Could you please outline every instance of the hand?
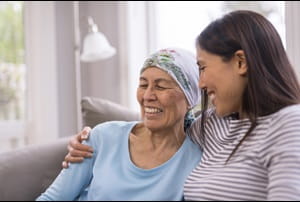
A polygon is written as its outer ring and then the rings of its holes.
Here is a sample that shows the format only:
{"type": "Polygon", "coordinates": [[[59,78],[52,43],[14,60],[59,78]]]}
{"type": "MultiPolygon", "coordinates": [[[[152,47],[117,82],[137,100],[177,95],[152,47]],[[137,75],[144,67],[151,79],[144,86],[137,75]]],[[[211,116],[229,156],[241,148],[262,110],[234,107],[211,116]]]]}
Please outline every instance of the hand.
{"type": "Polygon", "coordinates": [[[62,163],[62,167],[64,168],[68,168],[70,162],[73,163],[78,163],[83,161],[85,159],[83,158],[91,157],[93,152],[93,148],[87,145],[82,144],[83,139],[84,140],[87,140],[89,136],[89,131],[90,133],[91,129],[90,127],[84,127],[84,129],[71,138],[68,144],[68,149],[69,153],[65,156],[64,160],[62,163]]]}

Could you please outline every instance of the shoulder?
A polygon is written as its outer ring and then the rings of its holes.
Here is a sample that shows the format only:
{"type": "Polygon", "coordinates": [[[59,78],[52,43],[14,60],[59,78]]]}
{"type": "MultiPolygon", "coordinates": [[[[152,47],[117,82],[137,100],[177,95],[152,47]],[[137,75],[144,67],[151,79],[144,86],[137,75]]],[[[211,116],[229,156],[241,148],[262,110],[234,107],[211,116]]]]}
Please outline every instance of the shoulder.
{"type": "Polygon", "coordinates": [[[203,119],[203,115],[204,113],[205,123],[205,128],[207,128],[207,125],[211,125],[215,120],[219,119],[215,113],[215,108],[209,108],[203,113],[202,111],[200,114],[193,122],[190,127],[187,131],[187,135],[189,135],[192,141],[197,144],[202,148],[203,148],[204,140],[204,134],[202,134],[201,127],[203,119]]]}
{"type": "Polygon", "coordinates": [[[285,107],[278,111],[278,114],[288,114],[286,113],[293,114],[300,114],[300,104],[294,104],[296,105],[292,105],[285,107]]]}
{"type": "Polygon", "coordinates": [[[186,136],[186,144],[183,146],[186,148],[183,148],[189,152],[187,153],[193,154],[191,155],[201,156],[202,154],[202,148],[198,146],[200,146],[200,145],[196,143],[192,140],[190,136],[186,136]]]}
{"type": "Polygon", "coordinates": [[[93,128],[91,132],[88,140],[87,143],[92,145],[95,144],[99,144],[105,142],[119,140],[119,138],[127,138],[126,133],[129,134],[129,133],[132,128],[137,122],[133,121],[134,122],[118,121],[109,121],[97,125],[93,128]]]}
{"type": "Polygon", "coordinates": [[[205,111],[204,116],[205,116],[203,120],[203,113],[197,117],[197,118],[193,123],[191,126],[190,132],[194,133],[199,133],[201,129],[202,122],[204,119],[204,126],[206,131],[208,128],[212,128],[216,125],[214,124],[225,126],[226,122],[227,117],[219,117],[216,113],[215,108],[210,108],[205,111]],[[218,123],[222,123],[224,124],[216,124],[218,123]],[[224,121],[225,123],[223,123],[224,121]]]}
{"type": "Polygon", "coordinates": [[[106,130],[112,131],[116,131],[121,130],[132,127],[136,122],[119,121],[110,121],[102,123],[101,123],[95,126],[92,130],[92,132],[96,133],[100,131],[106,130]]]}
{"type": "Polygon", "coordinates": [[[288,124],[288,125],[296,123],[299,123],[300,119],[300,104],[296,104],[298,105],[293,105],[286,107],[283,108],[278,111],[272,115],[272,119],[271,124],[274,125],[284,125],[288,124]]]}
{"type": "Polygon", "coordinates": [[[272,114],[268,125],[264,127],[268,130],[265,134],[266,140],[269,144],[273,144],[277,148],[297,143],[298,146],[300,146],[299,137],[300,139],[300,105],[294,105],[286,107],[285,107],[273,114],[272,114]]]}
{"type": "Polygon", "coordinates": [[[291,164],[299,161],[300,157],[300,114],[300,105],[293,105],[291,106],[285,107],[271,115],[270,114],[269,124],[263,126],[261,132],[262,136],[261,148],[261,155],[267,157],[265,162],[267,166],[272,162],[277,162],[282,161],[291,164]]]}
{"type": "Polygon", "coordinates": [[[197,117],[193,123],[192,124],[194,128],[197,124],[198,126],[201,125],[202,118],[203,116],[204,115],[205,117],[206,121],[207,121],[213,118],[216,118],[215,109],[216,108],[208,108],[205,112],[203,115],[203,113],[204,112],[200,112],[199,116],[197,116],[197,117]]]}

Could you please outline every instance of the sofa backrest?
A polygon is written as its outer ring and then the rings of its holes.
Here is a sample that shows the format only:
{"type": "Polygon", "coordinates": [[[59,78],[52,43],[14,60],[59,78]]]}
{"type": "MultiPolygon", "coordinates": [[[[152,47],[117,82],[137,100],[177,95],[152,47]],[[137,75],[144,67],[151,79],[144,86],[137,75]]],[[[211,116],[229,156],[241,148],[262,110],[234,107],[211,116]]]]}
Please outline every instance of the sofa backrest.
{"type": "Polygon", "coordinates": [[[82,110],[83,127],[84,126],[89,126],[92,128],[96,125],[103,122],[116,120],[129,121],[135,121],[140,120],[140,114],[138,111],[134,111],[121,105],[108,100],[92,97],[84,97],[81,102],[82,110]]]}

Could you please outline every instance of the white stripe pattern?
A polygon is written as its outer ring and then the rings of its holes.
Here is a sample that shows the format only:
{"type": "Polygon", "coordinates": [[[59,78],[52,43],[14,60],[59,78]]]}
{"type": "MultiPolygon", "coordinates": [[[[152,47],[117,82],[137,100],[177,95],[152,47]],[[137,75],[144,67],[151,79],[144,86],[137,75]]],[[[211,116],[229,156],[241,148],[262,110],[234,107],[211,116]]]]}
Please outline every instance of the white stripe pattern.
{"type": "Polygon", "coordinates": [[[236,120],[231,117],[220,118],[215,115],[214,109],[208,110],[208,118],[206,123],[204,135],[200,133],[201,116],[195,121],[190,129],[189,134],[194,142],[198,143],[203,150],[203,156],[198,166],[194,169],[185,182],[184,191],[185,200],[239,200],[300,200],[300,105],[293,105],[280,110],[273,114],[258,118],[258,125],[248,137],[243,142],[235,153],[225,165],[225,162],[235,147],[250,127],[250,123],[248,119],[240,120],[236,120]]]}

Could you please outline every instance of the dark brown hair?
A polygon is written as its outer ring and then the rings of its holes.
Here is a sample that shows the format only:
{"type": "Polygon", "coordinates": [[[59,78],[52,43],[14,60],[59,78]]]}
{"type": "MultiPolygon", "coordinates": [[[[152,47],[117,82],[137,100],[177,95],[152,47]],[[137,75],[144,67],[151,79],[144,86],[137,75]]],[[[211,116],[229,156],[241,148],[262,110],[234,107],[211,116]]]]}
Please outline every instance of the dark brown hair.
{"type": "MultiPolygon", "coordinates": [[[[279,35],[273,25],[264,17],[256,12],[244,10],[240,10],[231,12],[209,24],[201,33],[197,38],[196,43],[197,47],[211,53],[222,57],[225,62],[230,60],[237,50],[243,50],[245,54],[248,71],[247,70],[248,83],[243,94],[242,107],[244,112],[248,115],[251,122],[251,126],[244,137],[235,148],[228,159],[232,156],[243,141],[257,125],[257,117],[271,114],[287,106],[300,103],[300,88],[294,71],[290,63],[279,35]]],[[[204,135],[204,130],[205,118],[203,118],[201,129],[204,135]]],[[[207,94],[203,92],[205,101],[207,104],[207,94]]],[[[206,106],[202,113],[203,116],[207,108],[206,106]]]]}

